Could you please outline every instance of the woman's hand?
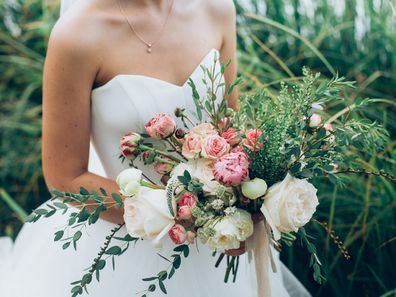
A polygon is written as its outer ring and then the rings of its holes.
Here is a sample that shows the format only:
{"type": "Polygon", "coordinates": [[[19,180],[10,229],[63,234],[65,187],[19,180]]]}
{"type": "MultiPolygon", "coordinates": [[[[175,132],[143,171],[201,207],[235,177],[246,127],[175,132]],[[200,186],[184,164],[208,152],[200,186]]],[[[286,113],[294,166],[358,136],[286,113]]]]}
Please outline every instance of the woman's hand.
{"type": "MultiPolygon", "coordinates": [[[[225,253],[226,255],[231,256],[239,256],[243,255],[246,251],[246,244],[244,240],[241,244],[239,249],[234,249],[226,250],[225,253]]],[[[254,213],[256,214],[252,214],[252,219],[254,224],[256,224],[264,220],[264,215],[261,213],[254,213]]]]}

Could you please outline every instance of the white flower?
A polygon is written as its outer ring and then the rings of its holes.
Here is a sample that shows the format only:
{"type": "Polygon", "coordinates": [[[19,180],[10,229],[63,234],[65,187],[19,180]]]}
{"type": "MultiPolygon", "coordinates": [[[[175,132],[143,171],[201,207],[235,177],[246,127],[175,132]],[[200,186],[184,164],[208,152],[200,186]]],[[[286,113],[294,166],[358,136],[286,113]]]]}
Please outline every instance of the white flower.
{"type": "Polygon", "coordinates": [[[223,217],[219,222],[211,223],[210,227],[215,231],[214,235],[207,238],[207,243],[211,249],[215,250],[219,250],[236,249],[240,247],[240,242],[245,240],[253,234],[253,222],[250,213],[244,210],[239,209],[235,209],[232,215],[223,217]]]}
{"type": "Polygon", "coordinates": [[[141,187],[136,197],[125,199],[124,206],[124,219],[128,233],[134,237],[140,237],[138,238],[153,240],[153,244],[158,247],[160,246],[160,241],[172,227],[175,223],[174,217],[171,214],[168,207],[166,194],[165,190],[153,189],[145,187],[141,187]]]}
{"type": "Polygon", "coordinates": [[[239,231],[235,224],[229,217],[226,217],[219,221],[220,222],[215,222],[212,227],[214,231],[214,235],[207,238],[207,243],[209,247],[213,250],[223,251],[229,249],[238,249],[240,246],[240,242],[237,237],[239,233],[239,231]]]}
{"type": "Polygon", "coordinates": [[[211,161],[204,159],[198,159],[196,160],[191,160],[185,163],[181,163],[174,168],[171,173],[171,176],[182,176],[185,170],[187,170],[193,178],[198,180],[204,185],[203,190],[208,193],[215,194],[217,189],[221,186],[214,178],[213,172],[211,166],[211,161]]]}
{"type": "Polygon", "coordinates": [[[312,116],[310,118],[309,122],[309,126],[312,128],[318,127],[321,124],[322,120],[320,115],[318,114],[312,114],[312,116]]]}
{"type": "Polygon", "coordinates": [[[254,178],[254,179],[243,183],[241,188],[242,190],[242,194],[246,197],[253,200],[263,196],[265,194],[267,190],[267,186],[266,182],[262,179],[258,178],[254,178]]]}
{"type": "Polygon", "coordinates": [[[244,210],[240,209],[236,209],[234,213],[230,218],[234,223],[238,230],[238,234],[237,236],[238,240],[243,241],[244,241],[248,238],[253,234],[254,228],[253,221],[250,213],[244,210]]]}
{"type": "Polygon", "coordinates": [[[312,184],[305,180],[292,177],[289,173],[284,180],[275,184],[269,188],[267,195],[264,198],[264,202],[261,210],[273,230],[275,239],[280,240],[280,232],[287,232],[296,231],[310,221],[314,213],[319,202],[316,194],[317,190],[312,184]]]}
{"type": "Polygon", "coordinates": [[[220,199],[216,199],[212,201],[211,204],[212,208],[215,210],[220,210],[222,209],[224,205],[224,201],[220,199]]]}
{"type": "Polygon", "coordinates": [[[231,207],[227,207],[224,211],[224,213],[228,216],[232,216],[234,213],[235,215],[235,213],[237,209],[237,208],[233,206],[231,207]]]}
{"type": "Polygon", "coordinates": [[[120,193],[125,196],[133,196],[138,192],[141,185],[142,171],[135,168],[130,168],[124,170],[117,176],[116,181],[120,189],[120,193]]]}

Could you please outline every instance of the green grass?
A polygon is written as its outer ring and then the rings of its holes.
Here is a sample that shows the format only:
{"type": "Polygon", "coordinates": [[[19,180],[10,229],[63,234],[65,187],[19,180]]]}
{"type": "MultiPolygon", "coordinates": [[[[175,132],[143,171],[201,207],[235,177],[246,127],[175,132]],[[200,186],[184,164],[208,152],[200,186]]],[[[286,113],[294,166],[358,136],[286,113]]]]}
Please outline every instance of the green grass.
{"type": "MultiPolygon", "coordinates": [[[[376,99],[365,109],[352,112],[351,116],[358,117],[366,116],[385,125],[391,134],[391,140],[383,151],[375,151],[366,147],[354,163],[370,170],[383,170],[396,173],[396,102],[396,41],[395,14],[389,0],[366,1],[344,0],[345,8],[338,13],[326,0],[316,0],[310,10],[305,10],[297,0],[266,0],[266,11],[261,0],[251,0],[251,7],[248,12],[238,5],[238,47],[239,69],[245,80],[241,90],[245,93],[258,86],[266,86],[273,95],[277,94],[280,81],[290,82],[301,79],[301,67],[305,65],[329,78],[336,72],[358,82],[356,88],[345,94],[346,101],[330,107],[335,112],[342,110],[360,98],[370,97],[376,99]],[[357,25],[361,23],[366,27],[363,33],[357,25]],[[357,8],[357,3],[364,3],[357,8]]],[[[0,169],[0,234],[15,237],[21,226],[21,221],[25,214],[48,198],[42,175],[40,154],[41,120],[41,83],[46,44],[50,30],[57,17],[57,4],[35,0],[20,1],[21,7],[14,9],[5,8],[4,3],[0,4],[0,19],[10,13],[19,27],[20,34],[13,36],[4,23],[0,23],[0,169]]],[[[298,245],[291,249],[285,248],[281,255],[283,259],[315,296],[333,296],[337,297],[360,296],[396,296],[396,273],[394,267],[396,260],[396,189],[395,184],[381,177],[349,175],[349,182],[343,187],[335,187],[324,180],[315,182],[320,188],[320,206],[316,216],[318,221],[327,223],[344,242],[351,256],[349,261],[345,260],[325,230],[318,224],[313,223],[306,229],[314,237],[324,263],[328,280],[324,286],[317,286],[312,279],[312,272],[306,268],[308,255],[298,245]]]]}

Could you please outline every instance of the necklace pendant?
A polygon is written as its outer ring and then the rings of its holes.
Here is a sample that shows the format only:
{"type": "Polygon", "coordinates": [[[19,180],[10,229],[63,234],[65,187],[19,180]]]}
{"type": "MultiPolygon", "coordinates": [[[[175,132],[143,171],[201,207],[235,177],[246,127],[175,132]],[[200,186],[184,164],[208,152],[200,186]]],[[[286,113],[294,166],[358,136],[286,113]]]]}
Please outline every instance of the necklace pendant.
{"type": "Polygon", "coordinates": [[[148,44],[147,47],[147,53],[149,53],[149,55],[152,51],[152,44],[148,44]]]}

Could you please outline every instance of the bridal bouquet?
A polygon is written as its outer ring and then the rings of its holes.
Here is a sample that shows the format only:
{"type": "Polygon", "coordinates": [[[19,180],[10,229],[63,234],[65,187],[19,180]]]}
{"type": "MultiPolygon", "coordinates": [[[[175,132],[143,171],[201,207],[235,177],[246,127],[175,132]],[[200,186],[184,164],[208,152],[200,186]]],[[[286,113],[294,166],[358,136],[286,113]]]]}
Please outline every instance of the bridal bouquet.
{"type": "MultiPolygon", "coordinates": [[[[120,189],[119,193],[108,194],[105,189],[90,192],[82,188],[79,194],[52,191],[54,202],[45,208],[36,209],[27,220],[34,222],[43,217],[48,217],[59,211],[69,215],[67,230],[76,230],[75,226],[96,223],[101,213],[112,207],[124,207],[124,220],[128,235],[124,237],[115,237],[122,226],[116,226],[108,236],[102,249],[87,273],[79,280],[73,283],[72,296],[82,294],[92,280],[94,273],[99,281],[99,274],[106,264],[105,254],[113,259],[126,251],[132,243],[141,239],[151,241],[159,249],[167,236],[174,244],[174,252],[169,258],[159,255],[171,263],[169,270],[162,271],[144,279],[149,285],[142,297],[158,289],[167,294],[165,281],[171,278],[181,265],[182,256],[187,258],[192,244],[200,241],[218,254],[217,267],[225,257],[227,261],[224,281],[237,278],[239,256],[225,256],[224,251],[245,246],[247,251],[253,255],[257,274],[259,296],[271,296],[267,269],[276,269],[272,263],[272,247],[279,250],[283,244],[292,245],[299,236],[311,255],[310,264],[315,280],[322,284],[324,279],[316,249],[303,227],[312,220],[319,202],[316,188],[311,180],[336,183],[343,182],[339,174],[352,171],[345,166],[353,157],[347,146],[381,146],[387,135],[384,129],[374,123],[357,121],[348,117],[349,110],[341,111],[331,117],[326,111],[326,104],[336,100],[342,100],[339,89],[350,84],[341,78],[321,82],[318,75],[314,75],[304,68],[304,80],[292,88],[282,85],[279,95],[274,98],[261,89],[242,97],[239,111],[234,111],[227,107],[227,99],[237,81],[226,88],[223,81],[224,64],[217,73],[215,67],[205,70],[204,82],[207,86],[207,92],[203,97],[198,94],[193,81],[189,81],[197,110],[191,112],[178,107],[174,114],[157,114],[144,125],[144,134],[133,131],[123,136],[120,142],[120,161],[129,163],[130,167],[119,174],[116,181],[120,189]],[[152,167],[159,177],[157,182],[134,165],[138,159],[152,167]],[[79,211],[67,212],[69,201],[80,205],[79,211]],[[120,245],[111,245],[111,240],[119,240],[120,245]],[[176,123],[177,117],[183,125],[178,127],[176,123]],[[221,101],[218,95],[220,91],[223,95],[221,101]]],[[[77,231],[71,236],[66,236],[66,230],[59,230],[55,235],[55,241],[62,241],[64,250],[72,245],[76,249],[83,232],[77,231]]],[[[345,257],[350,257],[342,244],[338,243],[345,257]]],[[[354,108],[362,107],[369,100],[362,100],[354,108]]]]}

